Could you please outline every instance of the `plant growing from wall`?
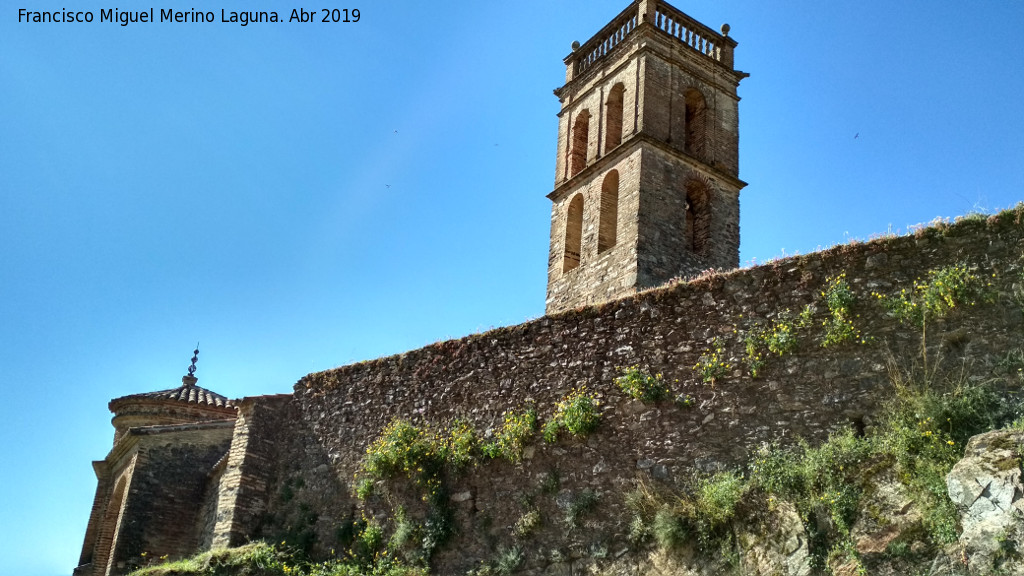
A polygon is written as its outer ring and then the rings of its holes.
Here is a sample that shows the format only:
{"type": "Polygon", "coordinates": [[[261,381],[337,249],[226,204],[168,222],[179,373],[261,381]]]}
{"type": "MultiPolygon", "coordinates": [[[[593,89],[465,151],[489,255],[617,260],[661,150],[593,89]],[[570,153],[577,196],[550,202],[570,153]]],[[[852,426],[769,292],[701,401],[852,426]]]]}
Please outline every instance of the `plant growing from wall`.
{"type": "Polygon", "coordinates": [[[572,391],[556,404],[554,414],[544,427],[544,438],[546,442],[552,443],[556,441],[560,429],[564,428],[575,436],[585,437],[596,429],[600,421],[600,414],[597,410],[601,402],[584,386],[580,386],[572,391]]]}
{"type": "Polygon", "coordinates": [[[822,347],[828,347],[843,344],[851,341],[864,343],[861,333],[855,326],[853,322],[854,315],[852,311],[856,298],[846,278],[846,273],[844,272],[837,276],[828,278],[826,282],[826,287],[821,293],[829,313],[828,319],[823,321],[824,334],[822,338],[822,347]]]}
{"type": "Polygon", "coordinates": [[[536,409],[528,408],[524,410],[510,410],[505,413],[502,425],[495,434],[493,440],[482,445],[482,451],[485,456],[492,458],[504,458],[514,463],[520,462],[527,442],[532,436],[537,427],[537,418],[536,409]]]}
{"type": "Polygon", "coordinates": [[[598,501],[598,497],[596,493],[589,489],[585,489],[575,494],[566,503],[564,512],[563,521],[567,529],[572,530],[578,527],[582,516],[594,510],[598,501]]]}
{"type": "Polygon", "coordinates": [[[751,378],[757,378],[761,375],[761,371],[767,362],[767,355],[771,353],[781,357],[793,352],[798,348],[802,331],[810,326],[814,309],[808,305],[803,308],[799,314],[795,314],[789,309],[782,309],[776,318],[769,324],[755,324],[748,329],[743,339],[744,353],[743,361],[751,378]]]}
{"type": "Polygon", "coordinates": [[[897,294],[891,295],[873,294],[882,303],[892,316],[902,323],[912,323],[921,328],[921,353],[922,361],[926,374],[928,365],[927,342],[927,328],[929,320],[943,318],[959,307],[975,305],[980,302],[992,300],[991,283],[983,281],[972,269],[961,263],[927,271],[926,279],[917,278],[911,290],[903,289],[897,294]]]}
{"type": "Polygon", "coordinates": [[[794,352],[799,344],[799,332],[810,325],[813,309],[807,305],[799,314],[795,314],[789,309],[782,310],[769,329],[763,333],[763,340],[768,350],[777,355],[782,356],[794,352]]]}
{"type": "Polygon", "coordinates": [[[688,487],[678,493],[658,492],[645,481],[640,481],[635,490],[626,495],[626,505],[633,515],[630,525],[630,539],[639,543],[651,537],[663,551],[669,551],[679,547],[696,537],[698,543],[703,550],[708,551],[732,547],[732,535],[728,528],[750,486],[741,472],[733,470],[695,476],[688,487]]]}
{"type": "Polygon", "coordinates": [[[874,293],[877,298],[881,300],[892,316],[901,322],[924,326],[928,319],[942,318],[960,306],[973,305],[991,298],[987,290],[991,284],[984,283],[977,273],[962,263],[928,271],[926,278],[915,280],[912,290],[903,289],[897,294],[888,296],[874,293]]]}
{"type": "Polygon", "coordinates": [[[645,402],[659,402],[668,396],[671,392],[669,388],[665,383],[661,373],[651,375],[646,369],[642,369],[636,365],[626,367],[617,367],[620,374],[615,380],[616,385],[631,398],[645,402]]]}
{"type": "Polygon", "coordinates": [[[541,525],[542,519],[540,511],[534,507],[519,517],[513,527],[513,534],[517,537],[524,538],[532,533],[541,525]]]}
{"type": "Polygon", "coordinates": [[[716,337],[712,341],[709,348],[699,357],[697,362],[693,368],[698,374],[703,382],[714,386],[716,381],[724,376],[732,369],[732,365],[727,359],[724,345],[721,339],[716,337]]]}
{"type": "Polygon", "coordinates": [[[759,329],[761,327],[755,327],[748,332],[744,339],[744,356],[743,360],[747,367],[748,372],[752,378],[758,378],[765,363],[764,353],[762,349],[762,335],[759,329]]]}
{"type": "Polygon", "coordinates": [[[373,480],[381,480],[403,475],[415,481],[420,487],[432,490],[438,487],[440,480],[439,476],[445,463],[447,452],[442,439],[431,430],[418,427],[403,419],[396,419],[386,426],[379,437],[373,441],[367,449],[361,464],[361,476],[373,480]]]}
{"type": "MultiPolygon", "coordinates": [[[[401,555],[406,563],[425,564],[435,550],[449,538],[453,530],[452,518],[445,481],[446,476],[456,473],[474,462],[478,444],[474,432],[467,422],[456,421],[446,433],[439,433],[427,427],[418,427],[403,419],[396,419],[390,423],[366,450],[357,478],[356,495],[361,498],[370,497],[376,482],[407,477],[422,493],[421,500],[426,503],[426,509],[417,521],[401,507],[393,512],[393,529],[388,552],[394,556],[401,555]]],[[[360,535],[356,540],[356,549],[361,547],[358,543],[366,538],[360,535]]],[[[372,526],[363,529],[365,535],[372,526]]]]}
{"type": "Polygon", "coordinates": [[[477,462],[477,453],[480,449],[480,443],[476,431],[467,421],[459,419],[454,421],[449,428],[448,433],[442,440],[445,459],[454,469],[460,470],[477,462]]]}

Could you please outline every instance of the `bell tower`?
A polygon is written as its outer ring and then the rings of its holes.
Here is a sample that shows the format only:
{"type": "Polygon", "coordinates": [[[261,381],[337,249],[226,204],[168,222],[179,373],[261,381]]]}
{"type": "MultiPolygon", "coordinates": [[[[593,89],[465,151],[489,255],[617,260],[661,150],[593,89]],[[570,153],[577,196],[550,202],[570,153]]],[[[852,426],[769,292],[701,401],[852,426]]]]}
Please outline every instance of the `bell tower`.
{"type": "Polygon", "coordinates": [[[566,84],[554,91],[560,102],[555,188],[547,197],[553,201],[546,308],[547,314],[612,299],[662,284],[675,277],[690,277],[708,269],[730,269],[739,265],[739,192],[746,184],[738,178],[738,83],[749,75],[733,69],[735,43],[726,24],[719,34],[661,0],[636,0],[586,43],[573,42],[572,52],[566,58],[566,84]]]}

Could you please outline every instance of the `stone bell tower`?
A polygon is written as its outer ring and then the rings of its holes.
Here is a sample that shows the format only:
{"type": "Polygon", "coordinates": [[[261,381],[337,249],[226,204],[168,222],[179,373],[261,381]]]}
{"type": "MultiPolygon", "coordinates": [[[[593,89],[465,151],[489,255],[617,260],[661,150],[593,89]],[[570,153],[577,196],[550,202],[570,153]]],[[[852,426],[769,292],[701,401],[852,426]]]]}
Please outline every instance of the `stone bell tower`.
{"type": "Polygon", "coordinates": [[[583,45],[574,41],[572,53],[566,57],[566,84],[554,91],[561,104],[554,190],[547,197],[553,201],[546,310],[549,314],[634,293],[678,277],[690,277],[708,269],[731,269],[739,265],[739,192],[746,184],[738,178],[738,83],[748,75],[733,68],[734,42],[725,24],[720,35],[661,0],[637,0],[583,45]]]}

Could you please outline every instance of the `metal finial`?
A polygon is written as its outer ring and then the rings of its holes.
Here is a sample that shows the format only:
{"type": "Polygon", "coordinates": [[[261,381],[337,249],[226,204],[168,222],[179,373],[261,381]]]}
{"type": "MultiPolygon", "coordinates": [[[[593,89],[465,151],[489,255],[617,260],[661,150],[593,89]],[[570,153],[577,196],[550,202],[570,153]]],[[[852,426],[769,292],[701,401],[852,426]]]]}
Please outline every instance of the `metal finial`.
{"type": "Polygon", "coordinates": [[[196,363],[198,359],[199,350],[198,347],[198,342],[192,358],[191,359],[191,364],[188,369],[188,376],[193,377],[196,370],[196,363]]]}

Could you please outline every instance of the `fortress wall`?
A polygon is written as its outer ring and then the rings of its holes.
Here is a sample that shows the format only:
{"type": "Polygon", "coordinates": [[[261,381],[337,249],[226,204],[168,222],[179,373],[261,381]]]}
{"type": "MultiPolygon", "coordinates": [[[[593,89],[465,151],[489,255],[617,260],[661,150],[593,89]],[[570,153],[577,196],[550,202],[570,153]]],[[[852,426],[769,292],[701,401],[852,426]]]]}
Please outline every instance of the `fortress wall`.
{"type": "MultiPolygon", "coordinates": [[[[1010,351],[1021,347],[1024,319],[1012,290],[1020,288],[1024,210],[925,230],[916,235],[859,243],[663,288],[595,307],[578,309],[380,359],[308,375],[295,384],[294,405],[297,415],[277,441],[288,452],[286,477],[307,479],[291,498],[272,497],[270,513],[284,518],[303,502],[316,501],[319,518],[310,522],[327,550],[335,524],[353,512],[350,489],[324,494],[322,486],[340,486],[352,479],[365,449],[392,418],[407,418],[422,424],[442,425],[456,418],[469,419],[481,432],[498,426],[506,410],[534,404],[544,422],[567,391],[584,384],[601,399],[602,424],[586,441],[563,434],[555,445],[544,444],[538,433],[522,465],[496,460],[474,468],[453,484],[463,542],[437,560],[452,569],[480,559],[494,530],[506,532],[522,511],[514,495],[533,490],[553,471],[561,478],[559,495],[546,505],[556,511],[571,494],[590,488],[601,500],[602,516],[572,537],[579,548],[589,541],[622,542],[628,518],[621,499],[639,475],[670,483],[699,471],[742,463],[755,445],[778,438],[823,440],[829,432],[858,420],[870,425],[871,415],[891,392],[886,363],[892,358],[909,365],[919,355],[919,329],[898,325],[869,294],[907,288],[930,269],[964,262],[992,281],[996,302],[962,310],[929,328],[930,354],[951,366],[970,361],[973,373],[985,373],[1010,351]],[[770,357],[759,378],[751,379],[740,362],[743,336],[755,323],[769,321],[786,308],[796,312],[809,304],[816,306],[813,327],[803,335],[798,351],[784,357],[770,357]],[[827,311],[819,295],[829,277],[845,272],[858,298],[856,326],[875,342],[824,349],[819,344],[827,311]],[[663,373],[676,394],[690,394],[696,405],[685,408],[668,401],[654,406],[627,398],[613,383],[617,367],[635,364],[663,373]],[[736,368],[713,387],[701,382],[692,367],[716,336],[721,339],[736,368]]],[[[552,537],[565,537],[551,522],[552,537]]]]}

